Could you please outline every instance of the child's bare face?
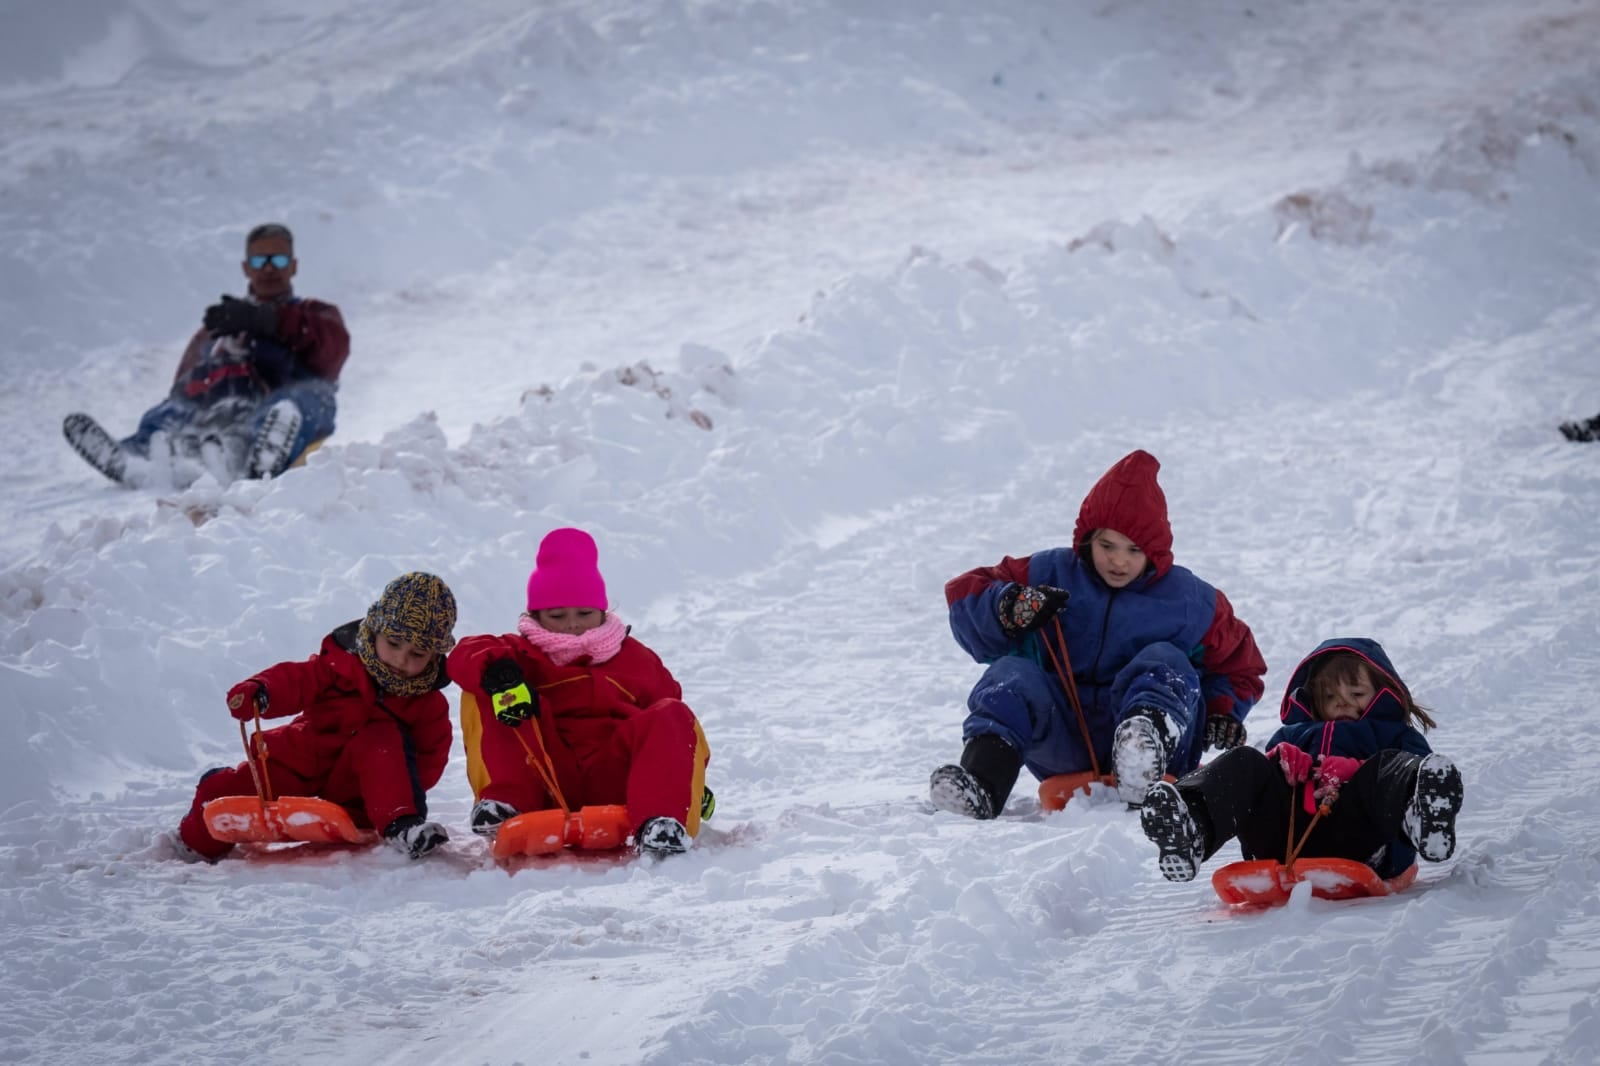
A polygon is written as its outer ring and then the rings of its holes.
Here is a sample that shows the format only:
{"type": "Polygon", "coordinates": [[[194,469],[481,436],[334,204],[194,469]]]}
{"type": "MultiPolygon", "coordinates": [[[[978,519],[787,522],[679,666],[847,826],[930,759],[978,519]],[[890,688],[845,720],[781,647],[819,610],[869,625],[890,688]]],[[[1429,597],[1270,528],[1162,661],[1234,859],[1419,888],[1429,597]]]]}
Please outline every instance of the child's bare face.
{"type": "Polygon", "coordinates": [[[434,653],[421,650],[412,643],[392,635],[384,634],[376,638],[374,650],[379,661],[404,678],[418,677],[433,664],[434,653]]]}
{"type": "Polygon", "coordinates": [[[1144,573],[1148,562],[1144,552],[1128,538],[1114,530],[1102,529],[1095,532],[1091,539],[1091,559],[1098,575],[1110,588],[1119,589],[1126,586],[1144,573]]]}
{"type": "Polygon", "coordinates": [[[1364,669],[1359,679],[1324,680],[1320,682],[1316,695],[1319,717],[1324,720],[1351,720],[1360,718],[1371,704],[1376,694],[1370,675],[1364,669]]]}
{"type": "Polygon", "coordinates": [[[596,609],[584,607],[559,607],[543,609],[532,613],[534,620],[546,630],[567,635],[577,635],[595,628],[604,623],[605,613],[596,609]]]}

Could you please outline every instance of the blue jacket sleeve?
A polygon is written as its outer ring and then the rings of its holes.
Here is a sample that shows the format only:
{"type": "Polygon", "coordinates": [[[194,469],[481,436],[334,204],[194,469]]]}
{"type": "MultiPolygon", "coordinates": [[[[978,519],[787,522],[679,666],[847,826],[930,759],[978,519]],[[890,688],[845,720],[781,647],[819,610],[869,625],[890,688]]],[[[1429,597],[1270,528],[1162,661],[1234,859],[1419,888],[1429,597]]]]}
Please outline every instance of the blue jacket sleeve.
{"type": "Polygon", "coordinates": [[[979,568],[958,576],[946,584],[945,591],[952,634],[959,645],[978,662],[990,663],[1014,651],[1018,644],[999,624],[998,603],[1007,585],[1028,583],[1029,557],[1018,559],[1007,556],[997,566],[979,568]]]}

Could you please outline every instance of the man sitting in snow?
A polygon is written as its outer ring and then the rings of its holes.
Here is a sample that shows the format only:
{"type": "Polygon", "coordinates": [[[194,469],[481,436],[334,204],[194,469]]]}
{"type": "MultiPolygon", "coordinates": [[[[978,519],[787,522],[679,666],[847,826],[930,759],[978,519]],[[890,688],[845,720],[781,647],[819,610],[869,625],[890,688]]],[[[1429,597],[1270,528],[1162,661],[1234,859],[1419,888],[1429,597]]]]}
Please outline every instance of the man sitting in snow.
{"type": "Polygon", "coordinates": [[[242,268],[249,285],[246,299],[226,295],[205,311],[202,327],[192,337],[179,363],[170,395],[144,414],[135,433],[118,443],[89,415],[77,412],[66,417],[63,428],[70,445],[88,462],[114,481],[129,481],[129,458],[150,459],[152,439],[161,433],[169,439],[224,411],[244,438],[242,475],[254,478],[275,477],[334,429],[337,378],[349,352],[349,337],[337,306],[294,296],[292,281],[297,269],[290,229],[278,223],[265,223],[248,232],[242,268]]]}

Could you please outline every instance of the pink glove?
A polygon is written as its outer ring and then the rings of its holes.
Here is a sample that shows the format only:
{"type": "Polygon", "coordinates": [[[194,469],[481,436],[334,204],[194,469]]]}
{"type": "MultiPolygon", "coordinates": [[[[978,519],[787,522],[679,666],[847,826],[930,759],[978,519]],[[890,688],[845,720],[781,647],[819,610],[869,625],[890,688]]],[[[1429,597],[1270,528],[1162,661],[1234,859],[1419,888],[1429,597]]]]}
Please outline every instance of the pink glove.
{"type": "Polygon", "coordinates": [[[1362,764],[1362,760],[1350,757],[1327,755],[1320,758],[1314,779],[1315,788],[1314,797],[1318,803],[1331,802],[1336,799],[1342,786],[1350,780],[1362,764]]]}
{"type": "Polygon", "coordinates": [[[1303,783],[1310,778],[1313,767],[1313,759],[1310,754],[1295,746],[1285,742],[1281,742],[1265,753],[1268,758],[1278,761],[1287,782],[1292,785],[1303,783]]]}
{"type": "Polygon", "coordinates": [[[259,682],[250,678],[235,685],[228,692],[227,703],[231,715],[241,721],[250,721],[255,717],[259,700],[264,710],[265,704],[265,689],[259,682]]]}

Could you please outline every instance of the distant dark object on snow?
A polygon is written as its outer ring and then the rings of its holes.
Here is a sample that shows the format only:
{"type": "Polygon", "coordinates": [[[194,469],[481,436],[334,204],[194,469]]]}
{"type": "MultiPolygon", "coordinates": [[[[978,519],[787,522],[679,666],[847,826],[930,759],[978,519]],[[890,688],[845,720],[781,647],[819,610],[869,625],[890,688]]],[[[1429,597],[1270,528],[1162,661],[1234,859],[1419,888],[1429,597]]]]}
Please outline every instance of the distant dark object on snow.
{"type": "Polygon", "coordinates": [[[1600,440],[1600,413],[1590,418],[1580,421],[1562,423],[1559,427],[1561,432],[1569,441],[1580,442],[1589,442],[1600,440]]]}

